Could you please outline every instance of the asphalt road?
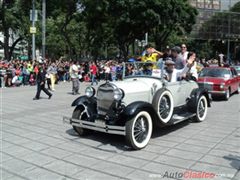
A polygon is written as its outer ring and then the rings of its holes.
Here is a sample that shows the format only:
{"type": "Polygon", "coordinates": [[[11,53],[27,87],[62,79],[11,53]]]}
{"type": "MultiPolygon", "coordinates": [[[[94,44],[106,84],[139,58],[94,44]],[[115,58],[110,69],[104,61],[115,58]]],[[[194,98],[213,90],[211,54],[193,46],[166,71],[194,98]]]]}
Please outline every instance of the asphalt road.
{"type": "MultiPolygon", "coordinates": [[[[36,87],[22,87],[1,89],[1,175],[0,179],[8,180],[17,179],[27,179],[32,180],[39,179],[44,180],[67,179],[139,179],[194,179],[193,176],[200,178],[199,176],[206,177],[208,175],[214,179],[229,179],[240,180],[240,95],[233,95],[229,101],[214,101],[211,108],[209,109],[206,121],[199,123],[195,123],[188,121],[183,122],[174,126],[160,129],[154,132],[149,144],[145,149],[138,151],[131,151],[125,144],[124,138],[121,136],[98,133],[94,133],[86,137],[78,137],[69,124],[63,124],[62,119],[63,116],[71,116],[73,109],[70,104],[77,96],[71,95],[71,83],[66,82],[56,86],[56,90],[51,100],[48,100],[46,95],[42,93],[42,99],[35,101],[32,100],[36,92],[36,87]]],[[[87,84],[81,84],[81,93],[82,95],[87,84]]]]}

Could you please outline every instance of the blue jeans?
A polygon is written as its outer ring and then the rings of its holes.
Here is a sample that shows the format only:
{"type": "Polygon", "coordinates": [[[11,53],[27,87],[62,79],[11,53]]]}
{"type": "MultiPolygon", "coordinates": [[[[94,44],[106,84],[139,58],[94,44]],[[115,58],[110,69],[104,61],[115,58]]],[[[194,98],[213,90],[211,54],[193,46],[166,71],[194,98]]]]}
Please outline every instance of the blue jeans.
{"type": "Polygon", "coordinates": [[[66,72],[63,77],[63,80],[68,81],[69,81],[69,74],[70,73],[66,72]]]}
{"type": "Polygon", "coordinates": [[[98,82],[96,80],[96,75],[92,74],[91,80],[91,84],[92,86],[95,81],[96,85],[98,85],[98,82]]]}

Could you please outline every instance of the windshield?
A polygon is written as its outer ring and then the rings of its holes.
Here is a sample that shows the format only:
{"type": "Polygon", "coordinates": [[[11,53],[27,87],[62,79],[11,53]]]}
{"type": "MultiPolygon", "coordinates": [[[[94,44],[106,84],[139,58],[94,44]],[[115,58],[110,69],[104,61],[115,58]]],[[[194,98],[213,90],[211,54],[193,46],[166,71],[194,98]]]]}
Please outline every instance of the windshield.
{"type": "Polygon", "coordinates": [[[200,77],[230,77],[230,71],[228,69],[220,68],[206,68],[202,70],[199,76],[200,77]]]}
{"type": "Polygon", "coordinates": [[[151,76],[161,78],[161,69],[163,65],[162,62],[127,62],[129,63],[125,63],[123,67],[124,73],[124,79],[125,77],[138,76],[144,76],[148,77],[151,76]]]}

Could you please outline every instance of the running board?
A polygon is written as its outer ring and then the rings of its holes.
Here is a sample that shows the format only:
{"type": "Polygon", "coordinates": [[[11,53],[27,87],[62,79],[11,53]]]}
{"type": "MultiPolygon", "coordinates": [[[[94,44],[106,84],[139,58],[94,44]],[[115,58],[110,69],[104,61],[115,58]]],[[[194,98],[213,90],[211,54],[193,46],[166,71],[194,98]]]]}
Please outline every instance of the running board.
{"type": "Polygon", "coordinates": [[[176,124],[183,121],[193,117],[197,114],[193,113],[185,112],[187,113],[175,114],[173,115],[171,121],[170,119],[169,124],[172,124],[170,125],[175,124],[176,124]]]}

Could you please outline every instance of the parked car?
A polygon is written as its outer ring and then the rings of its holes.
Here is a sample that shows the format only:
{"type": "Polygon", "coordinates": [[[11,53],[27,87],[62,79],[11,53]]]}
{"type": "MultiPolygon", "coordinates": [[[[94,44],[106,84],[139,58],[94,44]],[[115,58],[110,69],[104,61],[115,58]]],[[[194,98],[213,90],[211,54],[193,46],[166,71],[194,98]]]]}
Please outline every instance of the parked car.
{"type": "Polygon", "coordinates": [[[199,75],[198,82],[199,86],[203,88],[207,88],[210,94],[211,92],[212,96],[223,96],[225,100],[228,100],[231,94],[236,92],[240,94],[240,77],[237,73],[235,69],[231,67],[206,67],[201,71],[199,75]]]}
{"type": "MultiPolygon", "coordinates": [[[[208,106],[209,108],[211,99],[206,89],[201,89],[195,81],[188,81],[184,80],[176,82],[168,82],[160,77],[164,70],[156,69],[150,69],[148,63],[135,63],[132,65],[124,65],[123,72],[127,76],[123,77],[123,81],[111,82],[107,82],[99,86],[97,90],[93,87],[86,87],[85,95],[78,98],[71,104],[76,107],[74,110],[71,118],[67,117],[63,117],[63,121],[71,124],[73,128],[79,135],[83,135],[91,130],[99,131],[112,134],[124,135],[129,146],[136,150],[144,148],[148,143],[151,137],[152,133],[154,127],[161,127],[175,124],[188,119],[191,118],[199,122],[206,120],[208,106]]],[[[157,67],[157,65],[152,65],[152,67],[157,67]]]]}
{"type": "Polygon", "coordinates": [[[240,76],[240,65],[236,66],[232,66],[237,72],[238,76],[240,76]]]}

